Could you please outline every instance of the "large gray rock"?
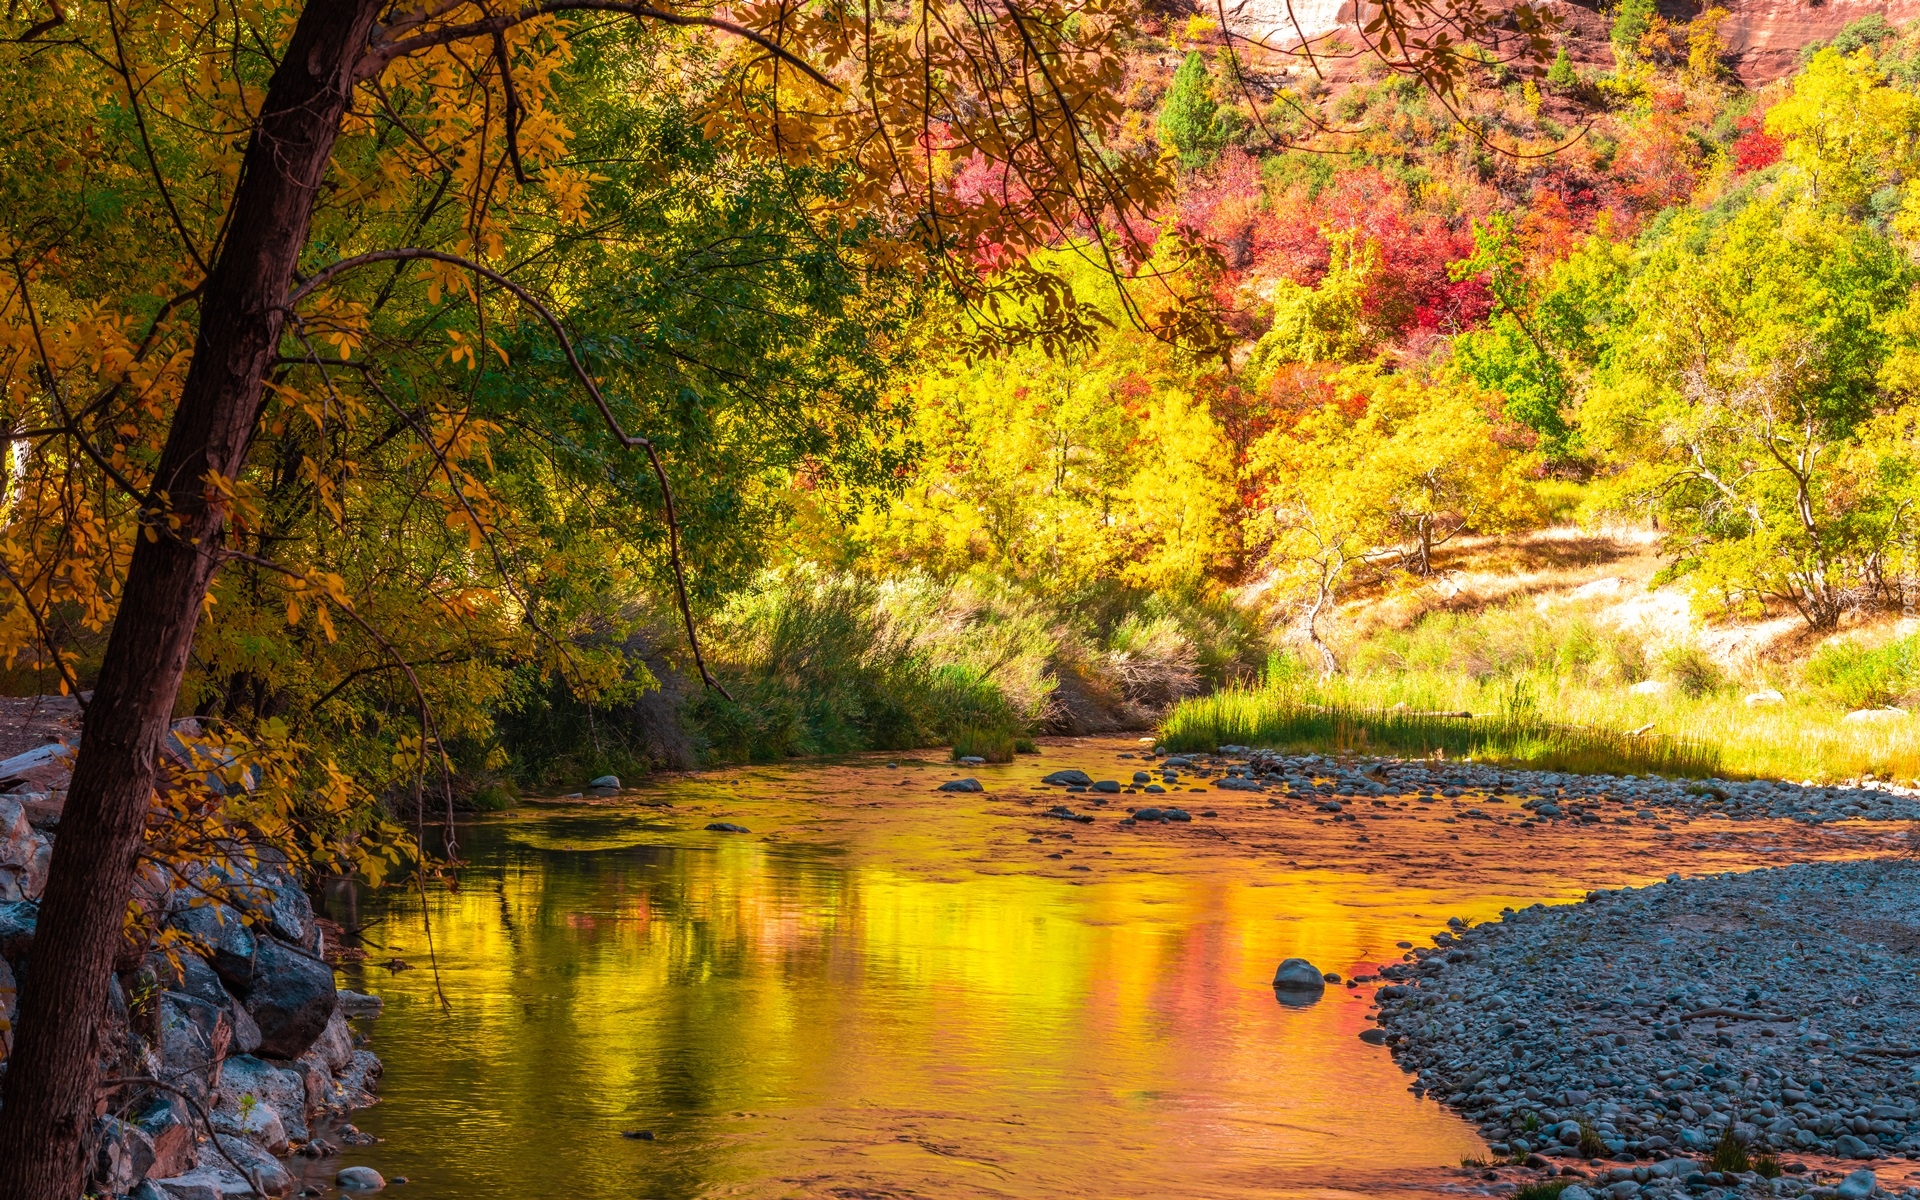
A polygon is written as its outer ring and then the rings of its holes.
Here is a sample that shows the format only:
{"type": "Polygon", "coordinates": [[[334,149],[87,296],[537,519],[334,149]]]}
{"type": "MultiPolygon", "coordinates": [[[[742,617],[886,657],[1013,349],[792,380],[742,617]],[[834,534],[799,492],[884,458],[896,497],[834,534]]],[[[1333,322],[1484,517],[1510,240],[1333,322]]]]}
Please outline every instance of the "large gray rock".
{"type": "MultiPolygon", "coordinates": [[[[306,1083],[303,1073],[250,1056],[237,1056],[227,1060],[223,1067],[216,1097],[215,1112],[250,1138],[256,1137],[243,1115],[262,1106],[270,1107],[276,1113],[285,1138],[303,1142],[309,1139],[306,1083]]],[[[263,1130],[266,1124],[263,1120],[258,1124],[263,1130]]]]}
{"type": "Polygon", "coordinates": [[[176,902],[167,915],[165,923],[188,934],[223,982],[230,987],[243,988],[251,982],[255,971],[256,939],[239,912],[226,904],[176,893],[176,902]]]}
{"type": "Polygon", "coordinates": [[[93,1150],[89,1167],[90,1180],[106,1195],[124,1195],[146,1176],[157,1159],[148,1136],[137,1126],[113,1116],[103,1116],[96,1122],[92,1139],[93,1150]]]}
{"type": "Polygon", "coordinates": [[[1273,987],[1279,991],[1320,993],[1324,991],[1326,982],[1321,971],[1306,959],[1290,958],[1280,964],[1273,978],[1273,987]]]}
{"type": "Polygon", "coordinates": [[[1836,1186],[1835,1193],[1839,1200],[1865,1200],[1873,1194],[1878,1186],[1876,1174],[1871,1170],[1863,1169],[1850,1173],[1836,1186]]]}
{"type": "Polygon", "coordinates": [[[337,1009],[309,1051],[323,1063],[330,1074],[338,1074],[352,1064],[354,1055],[354,1046],[344,1011],[337,1009]]]}
{"type": "Polygon", "coordinates": [[[37,923],[38,905],[31,901],[0,901],[0,957],[16,964],[30,952],[37,923]]]}
{"type": "Polygon", "coordinates": [[[273,1199],[290,1195],[295,1189],[295,1180],[281,1163],[246,1139],[230,1135],[219,1135],[219,1149],[209,1146],[204,1150],[202,1166],[184,1175],[156,1180],[159,1186],[177,1200],[233,1200],[256,1195],[247,1179],[233,1168],[235,1163],[251,1172],[260,1184],[260,1194],[273,1199]]]}
{"type": "Polygon", "coordinates": [[[950,780],[940,784],[937,790],[944,792],[962,792],[975,793],[984,791],[982,786],[977,779],[969,777],[950,780]]]}
{"type": "Polygon", "coordinates": [[[155,1178],[179,1175],[197,1166],[196,1131],[189,1108],[178,1096],[168,1091],[155,1091],[140,1108],[132,1121],[148,1138],[155,1159],[148,1173],[155,1178]]]}
{"type": "Polygon", "coordinates": [[[1090,775],[1083,771],[1076,769],[1064,769],[1050,773],[1042,778],[1041,783],[1052,785],[1079,786],[1090,786],[1093,781],[1090,775]]]}
{"type": "Polygon", "coordinates": [[[162,992],[157,1019],[156,1047],[165,1079],[191,1093],[196,1101],[205,1102],[209,1087],[218,1083],[224,1060],[233,1042],[233,1028],[228,1008],[180,993],[162,992]]]}
{"type": "Polygon", "coordinates": [[[253,977],[248,987],[238,989],[245,1006],[260,1030],[259,1052],[271,1058],[295,1059],[305,1052],[323,1032],[337,1008],[338,999],[332,968],[314,956],[271,938],[260,938],[255,948],[253,977]]]}

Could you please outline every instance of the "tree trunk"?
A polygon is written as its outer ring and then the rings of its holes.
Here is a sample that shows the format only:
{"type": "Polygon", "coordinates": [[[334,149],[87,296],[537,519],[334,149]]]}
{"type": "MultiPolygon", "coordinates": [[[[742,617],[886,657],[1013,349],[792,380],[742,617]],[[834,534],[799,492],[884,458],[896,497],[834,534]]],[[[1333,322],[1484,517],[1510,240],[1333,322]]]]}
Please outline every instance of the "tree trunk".
{"type": "Polygon", "coordinates": [[[352,92],[354,66],[366,46],[378,9],[377,0],[311,0],[303,11],[269,88],[244,158],[227,238],[205,284],[194,353],[154,484],[179,523],[171,534],[164,511],[148,512],[148,526],[160,535],[138,541],[84,727],[83,740],[59,832],[18,1012],[16,1045],[5,1077],[5,1105],[0,1111],[0,1200],[73,1200],[83,1192],[83,1143],[96,1113],[97,1046],[111,964],[121,940],[156,769],[223,534],[226,506],[208,473],[231,480],[241,473],[257,417],[265,368],[278,351],[285,302],[308,231],[314,198],[352,92]]]}

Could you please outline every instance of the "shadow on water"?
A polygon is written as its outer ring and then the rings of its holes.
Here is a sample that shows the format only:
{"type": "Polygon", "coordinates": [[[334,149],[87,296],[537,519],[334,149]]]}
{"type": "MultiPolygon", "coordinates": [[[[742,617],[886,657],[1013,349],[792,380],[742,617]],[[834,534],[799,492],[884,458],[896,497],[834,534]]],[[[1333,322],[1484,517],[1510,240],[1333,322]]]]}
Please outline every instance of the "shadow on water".
{"type": "Polygon", "coordinates": [[[1688,861],[1734,864],[1730,849],[1687,852],[1635,830],[1514,847],[1519,830],[1456,829],[1443,810],[1385,810],[1364,836],[1253,794],[1214,792],[1186,798],[1218,814],[1181,826],[1119,826],[1125,795],[1081,826],[1040,815],[1064,796],[1034,786],[1044,771],[1074,765],[1127,779],[1126,741],[1085,741],[1004,767],[977,768],[986,795],[933,792],[953,772],[937,761],[762,768],[676,781],[609,807],[544,809],[477,822],[460,836],[470,860],[456,890],[431,892],[429,913],[449,1010],[436,1004],[417,892],[354,898],[371,944],[345,981],[387,999],[372,1047],[385,1059],[384,1102],[353,1119],[386,1141],[310,1168],[316,1182],[349,1162],[410,1178],[399,1194],[428,1198],[1262,1196],[1438,1192],[1463,1156],[1484,1150],[1472,1129],[1437,1104],[1416,1097],[1384,1048],[1363,1042],[1371,989],[1334,986],[1304,1006],[1269,985],[1276,962],[1296,955],[1344,976],[1369,973],[1454,915],[1486,920],[1504,905],[1570,897],[1600,883],[1644,882],[1688,861]],[[707,832],[720,819],[753,832],[707,832]]]}

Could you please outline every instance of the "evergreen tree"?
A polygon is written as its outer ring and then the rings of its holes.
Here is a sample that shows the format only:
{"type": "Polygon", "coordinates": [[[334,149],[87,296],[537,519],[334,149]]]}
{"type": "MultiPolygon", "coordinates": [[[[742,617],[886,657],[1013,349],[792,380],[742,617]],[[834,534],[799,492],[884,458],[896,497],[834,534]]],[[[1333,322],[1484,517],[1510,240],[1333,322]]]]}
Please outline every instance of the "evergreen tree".
{"type": "Polygon", "coordinates": [[[1566,91],[1577,87],[1579,81],[1565,48],[1561,46],[1558,50],[1545,78],[1549,86],[1557,90],[1566,91]]]}
{"type": "Polygon", "coordinates": [[[1633,58],[1642,35],[1647,32],[1656,13],[1655,0],[1621,0],[1615,8],[1610,37],[1617,56],[1623,63],[1633,58]]]}
{"type": "Polygon", "coordinates": [[[1212,81],[1204,55],[1191,51],[1177,71],[1159,117],[1159,128],[1162,138],[1177,150],[1183,168],[1192,169],[1205,164],[1219,147],[1216,117],[1220,106],[1213,93],[1212,81]]]}

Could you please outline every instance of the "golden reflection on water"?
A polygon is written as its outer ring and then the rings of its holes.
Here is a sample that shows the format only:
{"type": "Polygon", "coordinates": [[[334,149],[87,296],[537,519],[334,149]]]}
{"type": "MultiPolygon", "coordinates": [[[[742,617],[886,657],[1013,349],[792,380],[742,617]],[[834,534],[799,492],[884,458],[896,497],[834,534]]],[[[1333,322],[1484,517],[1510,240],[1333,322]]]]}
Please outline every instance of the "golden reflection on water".
{"type": "Polygon", "coordinates": [[[1268,984],[1277,962],[1296,955],[1348,977],[1397,958],[1396,940],[1423,942],[1453,914],[1480,921],[1516,906],[1666,874],[1878,851],[1878,832],[1699,822],[1667,834],[1639,824],[1551,830],[1446,817],[1488,798],[1378,811],[1383,819],[1327,825],[1305,806],[1276,810],[1264,794],[1183,792],[1193,825],[1120,827],[1125,795],[1082,826],[1039,816],[1066,795],[1033,787],[1043,772],[1068,765],[1127,780],[1129,740],[1052,743],[1041,759],[975,770],[987,795],[933,792],[953,770],[933,759],[736,770],[667,782],[607,805],[536,810],[467,827],[461,888],[431,895],[432,957],[415,896],[394,892],[368,934],[370,959],[347,980],[387,998],[374,1045],[385,1061],[384,1102],[354,1119],[386,1142],[323,1165],[363,1162],[408,1179],[403,1195],[428,1197],[1203,1197],[1430,1194],[1463,1186],[1460,1157],[1484,1151],[1473,1129],[1434,1102],[1415,1098],[1385,1049],[1362,1042],[1372,989],[1332,987],[1311,1007],[1282,1006],[1268,984]],[[748,835],[704,831],[714,819],[747,825],[748,835]],[[451,1007],[436,1002],[432,958],[451,1007]]]}

